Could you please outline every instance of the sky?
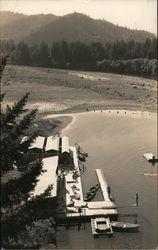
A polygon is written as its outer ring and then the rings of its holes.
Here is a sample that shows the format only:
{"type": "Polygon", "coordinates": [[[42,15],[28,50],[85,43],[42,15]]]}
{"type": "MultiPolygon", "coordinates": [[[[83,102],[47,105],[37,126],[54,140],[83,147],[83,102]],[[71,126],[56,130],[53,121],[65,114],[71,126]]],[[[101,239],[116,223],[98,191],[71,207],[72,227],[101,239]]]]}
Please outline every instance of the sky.
{"type": "Polygon", "coordinates": [[[77,12],[81,13],[86,14],[91,17],[97,19],[104,19],[120,26],[124,26],[133,29],[139,29],[148,31],[157,34],[157,0],[1,0],[1,10],[7,10],[27,14],[36,14],[43,13],[45,14],[50,13],[61,16],[70,13],[77,12]]]}

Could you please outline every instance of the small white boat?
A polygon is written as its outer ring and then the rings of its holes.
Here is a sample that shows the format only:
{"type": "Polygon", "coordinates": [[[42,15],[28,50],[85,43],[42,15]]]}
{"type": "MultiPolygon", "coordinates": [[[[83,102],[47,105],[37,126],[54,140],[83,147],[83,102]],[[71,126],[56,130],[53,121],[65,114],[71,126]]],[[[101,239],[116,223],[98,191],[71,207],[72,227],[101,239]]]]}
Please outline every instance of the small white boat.
{"type": "Polygon", "coordinates": [[[78,209],[74,207],[68,207],[66,208],[67,212],[72,213],[77,213],[78,211],[78,209]]]}
{"type": "Polygon", "coordinates": [[[113,231],[111,226],[109,218],[103,217],[100,217],[96,218],[92,218],[91,221],[92,233],[94,237],[96,237],[100,235],[106,235],[111,236],[113,235],[113,231]]]}
{"type": "Polygon", "coordinates": [[[140,226],[139,224],[130,223],[117,221],[111,221],[111,225],[113,229],[126,231],[129,230],[138,230],[140,226]]]}
{"type": "Polygon", "coordinates": [[[147,161],[152,162],[157,161],[157,160],[154,154],[152,153],[144,153],[143,156],[147,161]]]}

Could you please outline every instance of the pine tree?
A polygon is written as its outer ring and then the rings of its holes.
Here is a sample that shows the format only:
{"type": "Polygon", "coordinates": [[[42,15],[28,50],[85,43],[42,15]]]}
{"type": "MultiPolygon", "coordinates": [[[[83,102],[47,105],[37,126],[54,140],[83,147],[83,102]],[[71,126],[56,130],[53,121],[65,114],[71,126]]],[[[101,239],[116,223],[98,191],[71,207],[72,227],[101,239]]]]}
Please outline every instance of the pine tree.
{"type": "Polygon", "coordinates": [[[38,65],[42,67],[49,67],[51,62],[50,59],[50,55],[48,45],[44,42],[42,42],[39,47],[39,53],[38,58],[39,62],[38,65]]]}
{"type": "MultiPolygon", "coordinates": [[[[25,132],[29,127],[34,119],[36,115],[37,111],[36,109],[29,112],[28,111],[25,107],[28,100],[29,93],[26,93],[18,102],[13,105],[13,107],[7,106],[5,112],[0,111],[1,113],[1,165],[2,173],[10,170],[14,168],[14,164],[18,165],[18,161],[20,160],[24,153],[26,153],[31,144],[33,143],[37,136],[37,133],[34,133],[24,141],[22,141],[22,139],[25,134],[25,132]]],[[[2,100],[3,102],[3,97],[2,100]]]]}
{"type": "MultiPolygon", "coordinates": [[[[3,72],[5,68],[7,61],[7,60],[9,56],[10,55],[8,55],[0,57],[0,80],[1,82],[3,72]]],[[[3,96],[5,95],[0,93],[0,101],[2,97],[5,97],[3,96]]]]}
{"type": "Polygon", "coordinates": [[[20,42],[19,42],[14,53],[13,52],[14,63],[20,65],[30,65],[31,63],[31,57],[29,48],[27,44],[26,44],[22,41],[20,42]]]}

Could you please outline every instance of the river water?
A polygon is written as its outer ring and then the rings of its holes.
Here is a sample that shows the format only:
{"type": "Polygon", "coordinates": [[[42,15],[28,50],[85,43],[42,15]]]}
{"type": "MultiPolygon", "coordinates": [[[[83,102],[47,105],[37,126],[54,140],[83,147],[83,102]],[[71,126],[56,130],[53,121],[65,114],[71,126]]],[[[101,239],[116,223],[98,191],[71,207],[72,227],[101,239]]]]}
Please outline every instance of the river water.
{"type": "MultiPolygon", "coordinates": [[[[96,112],[89,112],[74,115],[73,122],[61,132],[68,136],[70,145],[72,145],[76,142],[89,154],[85,164],[86,170],[82,178],[82,182],[84,193],[90,187],[97,183],[97,178],[95,172],[95,168],[102,168],[106,179],[111,189],[112,195],[114,196],[116,205],[130,205],[135,203],[135,194],[139,193],[139,206],[122,208],[118,209],[120,221],[126,221],[141,224],[140,231],[134,233],[124,232],[115,232],[112,238],[105,237],[93,238],[91,231],[91,227],[90,223],[83,223],[70,227],[61,226],[57,228],[57,248],[74,249],[151,249],[156,248],[157,244],[157,164],[153,166],[152,164],[147,162],[143,157],[143,153],[148,152],[154,152],[157,156],[157,123],[156,116],[148,113],[143,115],[139,112],[121,111],[100,111],[96,112]]],[[[99,192],[94,200],[100,200],[103,198],[99,192]]]]}

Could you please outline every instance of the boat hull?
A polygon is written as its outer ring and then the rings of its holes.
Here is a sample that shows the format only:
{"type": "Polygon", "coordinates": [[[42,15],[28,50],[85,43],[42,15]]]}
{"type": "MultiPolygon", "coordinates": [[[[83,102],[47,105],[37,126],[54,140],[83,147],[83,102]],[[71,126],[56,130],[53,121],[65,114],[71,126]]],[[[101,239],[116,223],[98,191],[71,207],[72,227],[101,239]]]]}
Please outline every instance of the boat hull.
{"type": "Polygon", "coordinates": [[[113,229],[113,230],[118,231],[137,231],[140,227],[140,225],[138,224],[136,224],[124,222],[111,221],[111,225],[113,229]]]}
{"type": "Polygon", "coordinates": [[[100,186],[99,184],[94,185],[96,186],[91,187],[87,193],[86,198],[85,196],[84,201],[87,201],[85,202],[90,201],[94,198],[94,197],[96,193],[100,186]]]}

